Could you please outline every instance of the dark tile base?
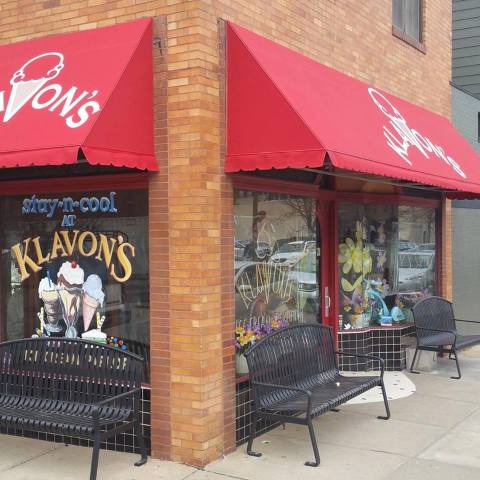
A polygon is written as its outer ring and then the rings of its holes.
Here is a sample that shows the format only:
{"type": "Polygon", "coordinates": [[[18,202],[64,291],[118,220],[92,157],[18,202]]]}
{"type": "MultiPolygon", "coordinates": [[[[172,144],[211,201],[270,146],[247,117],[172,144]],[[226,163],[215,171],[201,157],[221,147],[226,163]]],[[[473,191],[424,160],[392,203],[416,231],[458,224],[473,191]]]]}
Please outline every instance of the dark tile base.
{"type": "MultiPolygon", "coordinates": [[[[413,324],[406,324],[402,326],[390,327],[374,327],[367,329],[354,330],[339,332],[338,338],[339,350],[348,353],[366,355],[373,355],[381,357],[385,362],[385,369],[388,371],[394,371],[406,369],[406,356],[405,347],[408,338],[412,336],[415,330],[413,324]]],[[[379,362],[375,361],[344,356],[339,358],[339,365],[341,370],[352,371],[362,371],[375,370],[379,369],[379,362]]]]}

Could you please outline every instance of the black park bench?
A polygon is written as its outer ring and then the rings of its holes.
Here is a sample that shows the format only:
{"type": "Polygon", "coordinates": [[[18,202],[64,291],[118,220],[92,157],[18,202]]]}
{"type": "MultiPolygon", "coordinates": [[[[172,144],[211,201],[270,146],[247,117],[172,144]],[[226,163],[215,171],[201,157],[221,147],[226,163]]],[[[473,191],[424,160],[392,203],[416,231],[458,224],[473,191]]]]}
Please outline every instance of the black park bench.
{"type": "Polygon", "coordinates": [[[384,371],[384,361],[379,357],[343,353],[335,351],[332,331],[330,327],[314,324],[299,324],[280,329],[268,335],[249,349],[246,355],[250,376],[253,403],[252,428],[247,447],[247,454],[254,456],[262,455],[251,450],[256,431],[257,419],[261,417],[277,422],[307,425],[315,457],[315,462],[305,462],[306,466],[319,466],[320,460],[312,419],[317,416],[329,411],[372,388],[381,387],[387,415],[377,417],[388,421],[391,415],[383,379],[384,371]],[[381,366],[380,376],[342,376],[339,371],[337,355],[343,355],[377,360],[381,366]]]}
{"type": "Polygon", "coordinates": [[[41,432],[93,440],[90,480],[96,480],[100,445],[108,437],[134,428],[142,458],[135,465],[143,465],[148,459],[141,430],[140,413],[141,378],[144,359],[131,353],[96,343],[76,339],[54,338],[33,338],[0,343],[0,426],[22,430],[41,432]]]}
{"type": "Polygon", "coordinates": [[[451,302],[441,297],[433,296],[419,301],[414,306],[412,310],[415,324],[417,343],[416,348],[410,369],[411,373],[420,373],[414,370],[415,361],[419,350],[430,351],[441,353],[448,353],[450,358],[454,357],[456,364],[458,376],[450,378],[457,379],[461,379],[461,373],[457,353],[460,350],[480,343],[480,335],[458,335],[456,322],[463,322],[480,324],[479,321],[455,319],[453,307],[451,302]]]}

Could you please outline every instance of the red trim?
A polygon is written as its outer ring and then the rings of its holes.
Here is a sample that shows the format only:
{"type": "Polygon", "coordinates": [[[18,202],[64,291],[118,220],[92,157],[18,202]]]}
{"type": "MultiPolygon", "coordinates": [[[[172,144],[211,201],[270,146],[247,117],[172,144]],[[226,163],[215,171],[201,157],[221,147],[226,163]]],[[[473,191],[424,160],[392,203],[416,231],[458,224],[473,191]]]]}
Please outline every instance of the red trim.
{"type": "Polygon", "coordinates": [[[439,208],[441,205],[441,199],[435,199],[407,196],[408,195],[388,194],[378,194],[359,192],[336,192],[336,200],[340,202],[348,202],[378,204],[398,204],[420,206],[431,208],[439,208]]]}
{"type": "Polygon", "coordinates": [[[74,176],[63,178],[51,178],[28,180],[23,180],[0,182],[0,196],[10,196],[40,193],[71,192],[112,189],[120,190],[142,188],[148,188],[148,182],[149,174],[145,173],[139,173],[129,174],[104,175],[86,176],[74,176]]]}
{"type": "Polygon", "coordinates": [[[243,175],[232,175],[233,186],[237,189],[241,189],[265,192],[280,193],[295,195],[303,195],[312,197],[316,197],[319,193],[319,187],[316,185],[300,183],[300,182],[287,181],[267,178],[253,177],[243,175]]]}
{"type": "Polygon", "coordinates": [[[332,208],[331,217],[331,223],[332,227],[331,238],[333,242],[332,268],[331,269],[332,287],[333,309],[334,319],[333,328],[335,345],[338,347],[338,337],[339,299],[339,270],[337,261],[338,257],[339,233],[338,208],[338,202],[335,201],[332,208]]]}

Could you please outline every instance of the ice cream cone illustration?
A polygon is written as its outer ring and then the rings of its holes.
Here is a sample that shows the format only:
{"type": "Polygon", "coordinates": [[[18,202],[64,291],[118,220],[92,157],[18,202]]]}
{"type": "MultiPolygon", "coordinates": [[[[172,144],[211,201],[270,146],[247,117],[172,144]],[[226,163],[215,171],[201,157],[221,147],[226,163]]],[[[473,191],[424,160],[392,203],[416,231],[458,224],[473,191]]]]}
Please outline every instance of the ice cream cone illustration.
{"type": "Polygon", "coordinates": [[[82,304],[83,314],[84,330],[87,331],[89,327],[94,315],[100,303],[99,301],[89,296],[88,294],[84,293],[83,296],[83,302],[82,304]]]}
{"type": "Polygon", "coordinates": [[[50,277],[45,277],[40,281],[38,289],[39,296],[43,301],[47,321],[45,327],[48,333],[57,333],[62,330],[62,326],[59,324],[62,317],[62,311],[58,295],[56,290],[57,288],[56,284],[51,281],[50,277]]]}
{"type": "Polygon", "coordinates": [[[102,289],[102,283],[101,278],[97,275],[93,274],[88,276],[83,286],[83,301],[82,305],[84,328],[84,332],[88,331],[91,322],[99,306],[103,304],[105,295],[102,289]]]}
{"type": "Polygon", "coordinates": [[[84,280],[84,271],[75,261],[69,262],[68,261],[63,263],[57,275],[57,281],[58,295],[62,309],[63,318],[67,326],[65,336],[71,338],[77,337],[77,333],[76,325],[81,306],[82,292],[82,288],[84,280]]]}
{"type": "Polygon", "coordinates": [[[3,122],[7,122],[11,118],[31,99],[35,96],[46,83],[57,76],[64,66],[63,62],[64,58],[62,54],[57,52],[49,52],[36,56],[28,61],[17,71],[14,74],[10,81],[11,86],[11,90],[7,106],[4,115],[3,122]],[[26,70],[30,69],[34,63],[41,59],[44,59],[51,56],[53,61],[57,61],[57,64],[51,68],[43,75],[36,73],[32,78],[28,78],[26,70]]]}

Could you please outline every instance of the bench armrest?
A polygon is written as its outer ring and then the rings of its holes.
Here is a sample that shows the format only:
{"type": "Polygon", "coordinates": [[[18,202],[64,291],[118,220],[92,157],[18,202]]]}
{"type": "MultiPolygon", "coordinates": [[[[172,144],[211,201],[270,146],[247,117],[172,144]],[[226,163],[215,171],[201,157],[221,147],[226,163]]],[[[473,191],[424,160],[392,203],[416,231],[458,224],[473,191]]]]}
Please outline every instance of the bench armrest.
{"type": "Polygon", "coordinates": [[[359,354],[348,353],[340,351],[335,351],[334,353],[338,355],[345,356],[353,357],[362,358],[373,360],[375,360],[379,362],[381,367],[381,371],[380,375],[383,379],[385,368],[385,364],[384,359],[378,356],[359,354]]]}
{"type": "Polygon", "coordinates": [[[453,340],[452,346],[455,347],[456,342],[457,338],[457,334],[455,331],[451,330],[446,330],[438,329],[430,327],[426,328],[427,327],[420,327],[416,326],[415,328],[421,330],[430,331],[440,333],[446,333],[451,334],[454,338],[454,342],[453,340]]]}
{"type": "Polygon", "coordinates": [[[135,389],[131,390],[118,395],[107,398],[96,403],[93,406],[91,415],[94,419],[98,419],[98,417],[100,412],[100,408],[116,401],[130,397],[133,397],[141,391],[140,387],[135,389]]]}

